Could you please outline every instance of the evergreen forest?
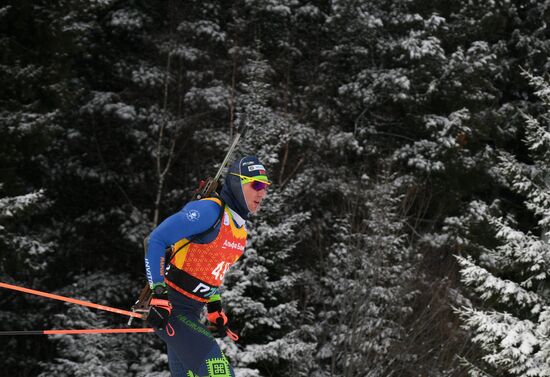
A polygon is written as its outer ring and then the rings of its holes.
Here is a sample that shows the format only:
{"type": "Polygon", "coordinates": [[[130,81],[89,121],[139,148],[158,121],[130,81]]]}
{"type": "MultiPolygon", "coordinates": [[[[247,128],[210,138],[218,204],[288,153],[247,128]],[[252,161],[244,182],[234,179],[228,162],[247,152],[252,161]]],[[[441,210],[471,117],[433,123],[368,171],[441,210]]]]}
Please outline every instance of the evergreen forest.
{"type": "MultiPolygon", "coordinates": [[[[153,228],[188,202],[201,180],[215,174],[241,124],[250,126],[235,155],[254,154],[264,163],[273,182],[261,209],[248,224],[249,238],[244,256],[227,274],[221,294],[229,317],[241,340],[219,340],[238,377],[550,377],[550,78],[550,0],[157,0],[5,0],[0,7],[0,282],[130,310],[145,283],[143,240],[153,228]]],[[[2,331],[127,327],[125,316],[0,288],[0,375],[22,377],[170,377],[164,343],[153,334],[59,335],[7,336],[2,331]]],[[[137,319],[132,326],[148,326],[137,319]]]]}

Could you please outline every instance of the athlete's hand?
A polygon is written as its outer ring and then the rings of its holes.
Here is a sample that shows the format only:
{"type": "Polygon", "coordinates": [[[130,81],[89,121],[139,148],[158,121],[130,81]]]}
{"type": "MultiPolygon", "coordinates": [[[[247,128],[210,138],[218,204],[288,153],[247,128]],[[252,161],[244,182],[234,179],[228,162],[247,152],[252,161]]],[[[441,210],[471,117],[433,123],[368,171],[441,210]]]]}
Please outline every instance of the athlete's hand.
{"type": "Polygon", "coordinates": [[[214,332],[215,331],[222,337],[226,335],[234,341],[238,341],[239,336],[227,327],[228,319],[221,305],[221,301],[216,301],[207,303],[207,320],[213,325],[208,327],[210,331],[214,332]]]}
{"type": "Polygon", "coordinates": [[[169,301],[166,293],[162,294],[154,294],[151,300],[149,313],[146,319],[149,324],[153,327],[159,330],[163,330],[166,326],[168,322],[168,319],[171,313],[172,307],[169,301]]]}

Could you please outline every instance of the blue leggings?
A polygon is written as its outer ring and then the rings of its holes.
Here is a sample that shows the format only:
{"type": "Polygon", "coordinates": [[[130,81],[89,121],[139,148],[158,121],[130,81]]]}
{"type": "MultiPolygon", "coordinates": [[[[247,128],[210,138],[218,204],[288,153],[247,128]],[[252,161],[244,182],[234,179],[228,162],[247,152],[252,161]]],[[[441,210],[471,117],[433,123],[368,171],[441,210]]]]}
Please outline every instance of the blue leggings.
{"type": "Polygon", "coordinates": [[[169,365],[172,377],[234,377],[234,372],[208,329],[200,321],[200,314],[205,304],[186,297],[174,291],[170,291],[169,298],[173,308],[168,324],[164,330],[155,330],[156,334],[167,344],[169,365]]]}

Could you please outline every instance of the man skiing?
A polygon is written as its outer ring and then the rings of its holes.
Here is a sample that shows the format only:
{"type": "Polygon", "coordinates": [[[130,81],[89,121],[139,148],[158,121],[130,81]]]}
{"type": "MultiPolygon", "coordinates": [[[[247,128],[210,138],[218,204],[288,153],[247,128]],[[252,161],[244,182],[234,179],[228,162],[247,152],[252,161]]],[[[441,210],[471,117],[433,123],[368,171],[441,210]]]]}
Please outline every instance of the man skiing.
{"type": "Polygon", "coordinates": [[[239,337],[226,327],[228,319],[223,309],[218,290],[228,269],[243,254],[247,236],[245,221],[258,210],[270,184],[263,164],[254,156],[246,156],[234,162],[228,170],[219,198],[208,198],[190,202],[180,211],[164,220],[151,234],[148,241],[145,262],[148,281],[153,293],[150,311],[147,320],[154,328],[156,334],[167,343],[168,359],[172,377],[226,377],[234,377],[234,372],[210,332],[200,321],[200,315],[205,305],[207,306],[207,318],[222,336],[227,335],[235,341],[239,337]],[[167,247],[172,250],[166,254],[167,247]]]}

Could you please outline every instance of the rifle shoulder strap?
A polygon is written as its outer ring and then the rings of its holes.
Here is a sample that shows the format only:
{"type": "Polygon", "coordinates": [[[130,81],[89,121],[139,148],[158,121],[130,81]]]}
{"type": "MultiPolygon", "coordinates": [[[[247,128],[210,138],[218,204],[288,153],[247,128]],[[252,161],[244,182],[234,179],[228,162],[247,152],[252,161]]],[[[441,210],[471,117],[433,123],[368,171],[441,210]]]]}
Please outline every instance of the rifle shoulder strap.
{"type": "Polygon", "coordinates": [[[176,250],[169,250],[166,257],[166,261],[168,262],[174,258],[179,251],[192,242],[205,236],[215,229],[221,223],[225,209],[225,202],[219,196],[211,197],[220,201],[220,208],[219,213],[217,219],[213,225],[206,230],[202,232],[196,234],[189,237],[187,242],[181,246],[176,250]]]}

